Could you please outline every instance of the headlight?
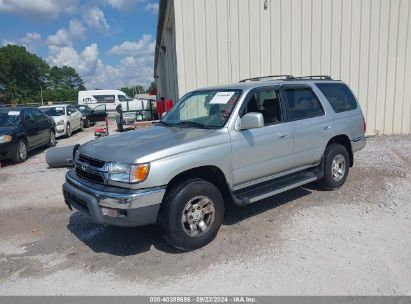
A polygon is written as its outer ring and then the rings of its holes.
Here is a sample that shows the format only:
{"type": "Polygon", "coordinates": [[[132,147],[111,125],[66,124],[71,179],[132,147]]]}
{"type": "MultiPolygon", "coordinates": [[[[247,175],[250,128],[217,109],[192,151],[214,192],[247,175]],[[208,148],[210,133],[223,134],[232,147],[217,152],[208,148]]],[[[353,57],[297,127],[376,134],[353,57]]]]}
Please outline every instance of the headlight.
{"type": "Polygon", "coordinates": [[[60,125],[64,125],[64,120],[59,120],[61,121],[58,121],[56,125],[59,126],[60,125]]]}
{"type": "Polygon", "coordinates": [[[109,180],[114,181],[128,183],[137,183],[141,182],[145,180],[148,174],[149,170],[149,164],[132,165],[120,163],[116,163],[112,162],[114,163],[110,163],[108,176],[109,180]]]}
{"type": "Polygon", "coordinates": [[[74,153],[73,157],[75,162],[77,162],[79,158],[80,154],[79,149],[78,147],[74,152],[74,153]]]}
{"type": "Polygon", "coordinates": [[[12,140],[12,137],[8,135],[4,135],[0,136],[0,143],[4,143],[13,141],[12,140]]]}

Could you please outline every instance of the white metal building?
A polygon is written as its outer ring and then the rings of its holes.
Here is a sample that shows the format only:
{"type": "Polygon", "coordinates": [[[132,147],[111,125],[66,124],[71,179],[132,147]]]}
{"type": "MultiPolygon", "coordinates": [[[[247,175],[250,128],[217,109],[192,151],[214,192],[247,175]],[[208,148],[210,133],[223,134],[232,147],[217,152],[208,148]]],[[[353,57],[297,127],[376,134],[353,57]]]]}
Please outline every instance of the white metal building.
{"type": "Polygon", "coordinates": [[[295,76],[314,75],[330,75],[335,79],[340,79],[348,83],[360,101],[367,121],[368,133],[401,134],[411,134],[411,0],[161,0],[156,42],[155,75],[158,87],[158,95],[176,100],[187,92],[199,87],[236,82],[241,79],[264,75],[291,74],[295,76]]]}

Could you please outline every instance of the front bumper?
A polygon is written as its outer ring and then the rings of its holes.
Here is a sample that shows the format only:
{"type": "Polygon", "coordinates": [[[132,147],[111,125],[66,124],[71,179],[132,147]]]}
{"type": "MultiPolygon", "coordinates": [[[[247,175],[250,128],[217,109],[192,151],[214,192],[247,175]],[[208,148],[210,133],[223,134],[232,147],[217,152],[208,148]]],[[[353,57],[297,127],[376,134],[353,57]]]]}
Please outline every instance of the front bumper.
{"type": "Polygon", "coordinates": [[[364,136],[360,137],[359,137],[353,140],[351,140],[351,144],[352,150],[353,153],[357,152],[361,150],[365,147],[366,143],[366,137],[364,136]]]}
{"type": "Polygon", "coordinates": [[[10,159],[12,156],[12,155],[16,149],[16,143],[13,138],[13,141],[0,144],[0,160],[10,159]]]}
{"type": "Polygon", "coordinates": [[[57,126],[56,127],[56,135],[55,133],[56,138],[60,137],[66,134],[66,129],[65,125],[59,125],[57,126]]]}
{"type": "Polygon", "coordinates": [[[69,208],[73,207],[83,213],[87,215],[96,223],[118,226],[139,226],[151,224],[156,222],[158,213],[165,191],[165,187],[159,187],[135,190],[121,188],[95,184],[87,181],[78,177],[73,169],[66,174],[66,182],[63,186],[63,192],[65,201],[69,208]],[[115,209],[119,211],[119,215],[114,217],[103,214],[103,208],[110,209],[115,209]]]}

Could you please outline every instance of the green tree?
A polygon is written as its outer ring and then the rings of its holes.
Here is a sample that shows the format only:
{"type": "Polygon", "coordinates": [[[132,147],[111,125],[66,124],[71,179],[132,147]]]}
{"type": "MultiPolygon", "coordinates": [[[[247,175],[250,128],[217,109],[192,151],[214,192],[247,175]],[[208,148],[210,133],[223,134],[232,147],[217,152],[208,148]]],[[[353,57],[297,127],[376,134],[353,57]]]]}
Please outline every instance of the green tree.
{"type": "Polygon", "coordinates": [[[54,102],[58,101],[62,102],[67,101],[76,101],[78,98],[78,91],[73,89],[59,88],[55,89],[49,89],[43,92],[43,98],[45,102],[51,101],[54,102]]]}
{"type": "Polygon", "coordinates": [[[46,77],[49,67],[45,61],[36,55],[27,52],[25,47],[13,45],[7,45],[7,46],[0,48],[0,101],[3,103],[15,103],[34,102],[39,101],[40,90],[45,84],[46,77]]]}
{"type": "Polygon", "coordinates": [[[54,66],[49,70],[48,81],[48,88],[57,89],[64,89],[81,90],[85,89],[83,81],[74,68],[66,66],[60,67],[54,66]]]}
{"type": "Polygon", "coordinates": [[[130,97],[134,97],[136,93],[137,94],[140,94],[145,92],[144,88],[142,86],[138,85],[131,87],[124,87],[119,90],[123,91],[125,93],[130,97]]]}
{"type": "Polygon", "coordinates": [[[157,87],[155,82],[151,82],[150,86],[149,87],[146,92],[146,93],[150,94],[151,93],[155,95],[156,93],[157,87]]]}

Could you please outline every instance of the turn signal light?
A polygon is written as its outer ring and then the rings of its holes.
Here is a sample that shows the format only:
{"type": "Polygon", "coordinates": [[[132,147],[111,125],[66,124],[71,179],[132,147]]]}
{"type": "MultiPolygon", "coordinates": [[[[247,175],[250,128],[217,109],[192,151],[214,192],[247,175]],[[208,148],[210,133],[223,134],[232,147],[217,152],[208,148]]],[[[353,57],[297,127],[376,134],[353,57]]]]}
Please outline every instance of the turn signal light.
{"type": "Polygon", "coordinates": [[[145,180],[148,174],[149,170],[149,165],[147,164],[138,164],[140,165],[136,165],[134,169],[134,182],[140,182],[145,180]]]}

